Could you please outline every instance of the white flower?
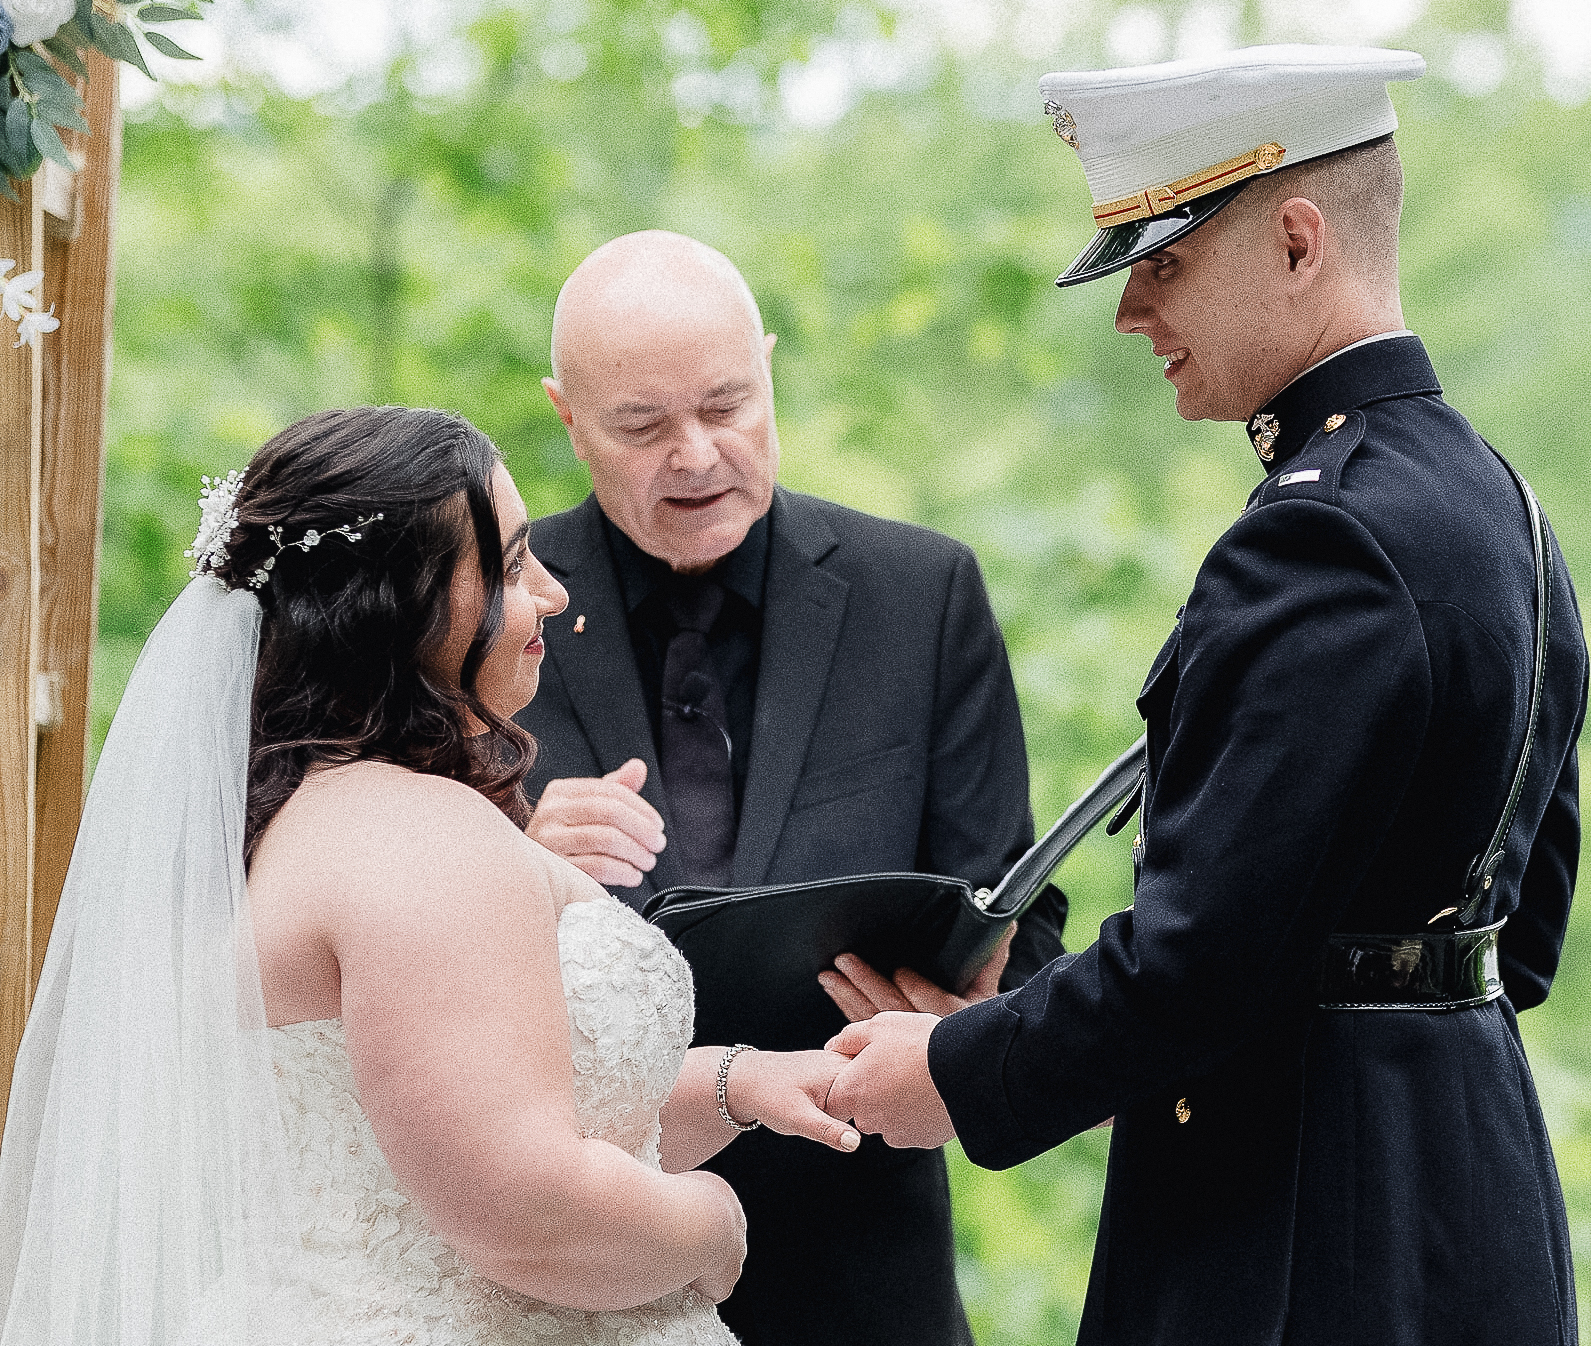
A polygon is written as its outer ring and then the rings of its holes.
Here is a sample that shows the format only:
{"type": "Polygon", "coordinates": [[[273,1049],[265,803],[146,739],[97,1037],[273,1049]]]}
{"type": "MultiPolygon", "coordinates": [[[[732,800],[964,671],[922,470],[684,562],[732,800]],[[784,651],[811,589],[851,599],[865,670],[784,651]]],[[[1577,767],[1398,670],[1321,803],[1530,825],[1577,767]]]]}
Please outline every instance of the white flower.
{"type": "MultiPolygon", "coordinates": [[[[44,272],[36,270],[21,273],[6,282],[0,294],[0,310],[7,319],[17,323],[22,320],[24,310],[36,309],[39,302],[38,294],[33,293],[42,281],[44,272]]],[[[0,276],[10,267],[8,262],[6,267],[0,270],[0,276]]]]}
{"type": "Polygon", "coordinates": [[[238,524],[236,498],[243,479],[243,472],[231,469],[225,478],[202,477],[202,488],[200,494],[201,521],[194,543],[183,555],[196,561],[189,578],[196,578],[202,573],[219,569],[228,562],[227,544],[238,524]]]}
{"type": "Polygon", "coordinates": [[[21,48],[51,39],[64,24],[73,18],[76,10],[75,0],[0,0],[0,8],[4,9],[13,26],[12,43],[21,48]]]}
{"type": "Polygon", "coordinates": [[[18,324],[18,340],[13,344],[13,348],[21,347],[25,344],[37,347],[41,335],[57,330],[61,321],[53,316],[55,306],[53,302],[48,312],[30,311],[23,316],[18,324]]]}

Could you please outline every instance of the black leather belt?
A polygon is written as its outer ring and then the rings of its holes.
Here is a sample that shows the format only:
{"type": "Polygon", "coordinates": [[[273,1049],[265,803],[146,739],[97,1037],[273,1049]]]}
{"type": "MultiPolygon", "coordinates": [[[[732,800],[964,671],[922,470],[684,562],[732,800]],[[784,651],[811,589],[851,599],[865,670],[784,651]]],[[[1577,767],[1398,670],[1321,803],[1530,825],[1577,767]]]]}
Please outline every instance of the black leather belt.
{"type": "Polygon", "coordinates": [[[1460,1008],[1488,1003],[1503,994],[1498,962],[1498,933],[1505,919],[1483,928],[1403,936],[1343,934],[1331,936],[1322,963],[1319,987],[1319,1008],[1331,1010],[1434,1010],[1460,1008]]]}

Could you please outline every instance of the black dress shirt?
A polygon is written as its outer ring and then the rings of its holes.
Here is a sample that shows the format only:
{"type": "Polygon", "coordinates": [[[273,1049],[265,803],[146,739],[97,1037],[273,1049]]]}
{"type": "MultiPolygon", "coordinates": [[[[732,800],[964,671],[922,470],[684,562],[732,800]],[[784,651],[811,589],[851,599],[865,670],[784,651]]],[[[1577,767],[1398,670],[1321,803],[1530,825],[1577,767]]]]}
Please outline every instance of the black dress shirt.
{"type": "MultiPolygon", "coordinates": [[[[709,573],[725,588],[724,606],[708,635],[708,648],[724,694],[731,745],[731,764],[737,825],[747,775],[759,665],[768,551],[769,522],[765,514],[754,523],[742,543],[717,563],[709,573]]],[[[655,746],[660,736],[663,671],[668,643],[677,630],[660,591],[670,569],[667,563],[643,551],[604,515],[604,534],[613,559],[655,746]]]]}

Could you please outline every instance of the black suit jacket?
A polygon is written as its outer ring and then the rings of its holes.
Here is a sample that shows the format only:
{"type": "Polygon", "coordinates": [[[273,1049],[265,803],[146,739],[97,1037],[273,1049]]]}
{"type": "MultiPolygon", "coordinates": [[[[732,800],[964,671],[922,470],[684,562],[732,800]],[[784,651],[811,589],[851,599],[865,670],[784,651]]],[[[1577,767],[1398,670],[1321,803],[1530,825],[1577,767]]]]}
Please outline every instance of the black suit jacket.
{"type": "Polygon", "coordinates": [[[1533,556],[1526,511],[1509,473],[1442,397],[1420,341],[1404,336],[1343,353],[1286,388],[1267,410],[1281,425],[1266,479],[1208,557],[1138,700],[1148,726],[1149,765],[1135,905],[1105,921],[1098,943],[1011,993],[943,1020],[930,1040],[930,1068],[970,1158],[989,1167],[1008,1167],[1114,1114],[1112,1160],[1080,1341],[1128,1346],[1405,1344],[1571,1346],[1578,1340],[1564,1203],[1513,1011],[1544,999],[1563,943],[1579,848],[1576,742],[1585,712],[1587,657],[1574,590],[1555,542],[1551,548],[1551,622],[1542,708],[1527,783],[1501,872],[1476,923],[1502,919],[1503,1000],[1449,1012],[1321,1011],[1315,987],[1320,955],[1331,932],[1418,933],[1443,909],[1462,905],[1464,875],[1501,815],[1526,729],[1535,636],[1533,556]]]}
{"type": "MultiPolygon", "coordinates": [[[[737,887],[878,871],[935,871],[991,886],[1033,840],[1024,740],[1006,653],[975,561],[968,548],[930,530],[877,518],[779,488],[773,502],[754,728],[733,868],[737,887]]],[[[721,1311],[748,1346],[806,1342],[915,1346],[970,1340],[956,1288],[947,1177],[941,1151],[890,1151],[872,1137],[852,1156],[759,1130],[737,1140],[709,1165],[731,1181],[747,1210],[750,1249],[742,1280],[721,1311]]],[[[534,799],[552,778],[601,775],[638,756],[649,765],[643,795],[670,821],[621,598],[595,497],[533,524],[531,550],[570,590],[570,608],[546,627],[547,654],[537,697],[517,718],[541,743],[529,789],[534,799]]],[[[1021,921],[1006,984],[1016,984],[1059,952],[1065,902],[1056,895],[1021,921]]],[[[641,886],[614,893],[637,908],[654,892],[680,881],[667,848],[641,886]]]]}

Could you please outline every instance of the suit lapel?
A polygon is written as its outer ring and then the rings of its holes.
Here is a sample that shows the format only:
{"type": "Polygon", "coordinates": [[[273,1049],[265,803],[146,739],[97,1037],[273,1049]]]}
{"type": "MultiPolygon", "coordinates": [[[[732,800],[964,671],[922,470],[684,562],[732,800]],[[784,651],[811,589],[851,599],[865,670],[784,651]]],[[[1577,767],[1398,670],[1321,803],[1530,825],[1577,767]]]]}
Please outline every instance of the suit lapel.
{"type": "MultiPolygon", "coordinates": [[[[547,657],[554,662],[574,714],[605,774],[632,757],[640,757],[648,767],[641,795],[664,816],[665,832],[673,826],[664,793],[653,735],[645,707],[618,582],[602,530],[601,514],[593,495],[580,506],[533,529],[532,546],[537,556],[569,589],[569,608],[548,623],[547,657]],[[581,614],[585,618],[582,632],[572,629],[581,614]]],[[[652,872],[644,878],[642,896],[678,881],[670,851],[666,846],[652,872]]]]}
{"type": "Polygon", "coordinates": [[[819,564],[839,543],[833,531],[804,498],[777,490],[771,519],[769,557],[751,750],[733,865],[733,882],[740,887],[764,882],[788,814],[827,686],[847,604],[849,584],[819,564]]]}

